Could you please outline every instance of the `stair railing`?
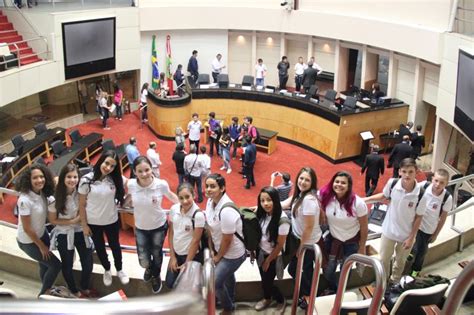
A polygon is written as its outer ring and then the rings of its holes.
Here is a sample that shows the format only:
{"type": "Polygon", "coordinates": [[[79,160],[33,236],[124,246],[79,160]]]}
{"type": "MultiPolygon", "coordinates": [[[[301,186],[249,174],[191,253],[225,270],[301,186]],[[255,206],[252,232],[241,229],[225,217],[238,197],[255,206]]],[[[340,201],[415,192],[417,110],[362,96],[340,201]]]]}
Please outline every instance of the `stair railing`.
{"type": "Polygon", "coordinates": [[[16,58],[14,58],[0,62],[0,65],[5,65],[13,61],[19,61],[16,63],[18,63],[17,67],[21,69],[21,59],[22,59],[34,56],[38,56],[42,54],[49,54],[48,46],[46,38],[44,36],[40,36],[35,38],[9,43],[4,43],[6,44],[1,47],[12,45],[15,47],[13,52],[17,53],[16,54],[16,58]],[[27,43],[35,41],[39,41],[38,40],[44,41],[46,47],[46,51],[34,52],[33,53],[26,55],[20,55],[20,52],[21,48],[17,45],[23,43],[27,43]]]}
{"type": "Polygon", "coordinates": [[[474,285],[474,259],[466,266],[457,278],[450,290],[447,299],[444,304],[441,314],[446,315],[457,314],[460,307],[463,301],[465,296],[470,288],[474,285]]]}
{"type": "Polygon", "coordinates": [[[205,248],[204,254],[203,277],[203,298],[206,304],[207,312],[208,315],[212,315],[216,314],[216,307],[215,300],[216,302],[215,287],[215,268],[214,263],[210,254],[210,250],[205,248]]]}

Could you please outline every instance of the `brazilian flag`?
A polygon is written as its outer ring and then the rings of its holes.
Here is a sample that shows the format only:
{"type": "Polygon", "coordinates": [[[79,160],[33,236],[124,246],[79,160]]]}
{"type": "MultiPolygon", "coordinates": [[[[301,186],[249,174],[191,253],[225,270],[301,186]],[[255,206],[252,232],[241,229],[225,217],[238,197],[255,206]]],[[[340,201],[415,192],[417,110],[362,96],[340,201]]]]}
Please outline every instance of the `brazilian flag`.
{"type": "Polygon", "coordinates": [[[159,76],[159,72],[157,56],[155,45],[155,41],[156,37],[157,36],[153,35],[152,46],[152,55],[151,59],[152,63],[152,86],[153,90],[157,89],[159,85],[160,81],[159,76]]]}

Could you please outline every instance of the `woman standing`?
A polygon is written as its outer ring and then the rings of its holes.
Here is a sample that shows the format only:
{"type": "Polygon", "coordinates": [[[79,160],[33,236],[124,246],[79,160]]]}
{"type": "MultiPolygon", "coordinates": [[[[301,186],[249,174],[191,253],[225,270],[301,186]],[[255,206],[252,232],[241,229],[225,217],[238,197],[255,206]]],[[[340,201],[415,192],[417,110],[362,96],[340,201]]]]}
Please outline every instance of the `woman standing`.
{"type": "Polygon", "coordinates": [[[232,144],[231,139],[229,132],[229,128],[225,127],[224,129],[223,127],[223,133],[221,137],[219,138],[219,142],[221,150],[223,162],[224,165],[219,169],[223,170],[227,170],[227,174],[230,174],[232,171],[230,163],[230,149],[232,144]]]}
{"type": "Polygon", "coordinates": [[[257,253],[257,260],[262,281],[262,286],[264,298],[257,303],[255,307],[256,311],[261,311],[267,308],[271,303],[273,298],[277,303],[276,311],[280,314],[283,314],[286,306],[286,302],[280,290],[274,285],[274,281],[277,270],[277,258],[280,256],[290,229],[290,222],[287,216],[282,210],[278,192],[274,187],[267,186],[262,189],[258,197],[257,217],[260,223],[262,232],[262,236],[257,253]]]}
{"type": "MultiPolygon", "coordinates": [[[[296,278],[296,269],[300,251],[304,245],[308,245],[312,246],[317,243],[322,249],[321,231],[319,223],[320,209],[319,203],[317,197],[317,179],[315,171],[309,167],[303,167],[299,172],[297,176],[297,184],[295,187],[293,196],[282,202],[282,209],[291,208],[291,214],[292,218],[291,223],[293,236],[298,239],[300,244],[296,255],[291,260],[288,269],[288,271],[293,278],[296,278]]],[[[314,251],[308,250],[304,256],[303,267],[303,273],[301,279],[300,297],[297,304],[303,309],[307,308],[313,274],[313,269],[314,251]]]]}
{"type": "Polygon", "coordinates": [[[116,120],[117,118],[120,122],[122,119],[123,115],[122,104],[123,96],[123,92],[121,88],[119,87],[118,83],[114,83],[113,88],[114,86],[114,103],[116,106],[116,120]]]}
{"type": "Polygon", "coordinates": [[[163,251],[162,249],[168,227],[166,215],[161,206],[163,196],[167,197],[172,203],[179,203],[177,196],[170,191],[168,183],[164,180],[153,177],[151,161],[145,156],[139,156],[134,160],[133,167],[135,173],[137,177],[127,181],[128,194],[127,201],[131,201],[131,205],[134,207],[135,229],[138,259],[140,264],[145,270],[143,278],[145,282],[152,281],[152,291],[155,295],[160,292],[162,285],[160,274],[163,257],[163,251]]]}
{"type": "Polygon", "coordinates": [[[39,265],[40,277],[42,284],[39,295],[46,294],[53,294],[52,287],[61,268],[61,263],[49,249],[50,243],[50,239],[45,227],[48,209],[48,197],[52,196],[54,192],[54,181],[49,169],[45,166],[38,164],[34,164],[21,174],[16,188],[20,193],[17,204],[18,208],[19,218],[17,234],[17,242],[20,249],[25,252],[28,256],[37,261],[39,265]]]}
{"type": "Polygon", "coordinates": [[[192,185],[186,182],[178,186],[177,193],[179,203],[172,206],[170,210],[169,230],[168,234],[170,253],[170,259],[166,276],[166,284],[168,288],[172,288],[179,274],[181,268],[188,262],[193,260],[203,263],[203,254],[199,247],[202,235],[205,225],[205,218],[204,214],[199,208],[194,201],[194,190],[192,185]]]}
{"type": "Polygon", "coordinates": [[[121,283],[125,285],[129,283],[129,278],[122,269],[122,257],[121,246],[119,240],[119,227],[118,214],[116,203],[122,204],[124,199],[124,189],[123,180],[119,168],[119,161],[118,156],[115,151],[110,150],[103,153],[95,165],[92,171],[81,178],[78,190],[79,196],[79,210],[84,235],[92,237],[98,257],[105,271],[103,277],[104,286],[110,286],[112,283],[112,278],[111,267],[105,247],[104,233],[106,236],[114,258],[114,264],[121,283]]]}
{"type": "Polygon", "coordinates": [[[147,110],[147,101],[148,89],[149,85],[148,83],[144,83],[141,89],[140,95],[140,109],[142,112],[141,116],[142,118],[142,122],[146,122],[148,121],[147,110]]]}
{"type": "Polygon", "coordinates": [[[243,238],[242,221],[238,212],[231,206],[233,203],[226,193],[226,186],[225,179],[219,174],[211,174],[206,178],[205,185],[205,191],[208,198],[205,214],[208,227],[211,234],[211,255],[216,266],[215,271],[215,285],[216,295],[223,308],[223,315],[231,314],[234,308],[236,278],[235,280],[235,272],[246,259],[246,251],[243,242],[234,234],[237,233],[243,238]]]}
{"type": "Polygon", "coordinates": [[[70,291],[77,297],[90,297],[91,292],[90,287],[90,279],[93,266],[91,241],[85,239],[80,222],[79,209],[79,196],[77,190],[79,180],[78,167],[73,164],[68,164],[61,169],[55,193],[55,201],[54,205],[50,205],[48,214],[49,222],[55,226],[52,232],[52,249],[58,249],[62,263],[62,273],[70,291]],[[77,289],[73,275],[73,265],[75,248],[78,250],[82,268],[80,286],[82,290],[77,289]]]}
{"type": "Polygon", "coordinates": [[[336,268],[339,263],[343,263],[346,258],[352,254],[356,253],[365,254],[365,245],[368,233],[368,224],[367,207],[364,201],[352,191],[353,181],[351,175],[343,170],[335,174],[329,183],[320,190],[320,197],[323,210],[329,226],[330,234],[326,240],[326,246],[329,256],[328,263],[324,270],[324,274],[329,283],[329,289],[325,290],[325,295],[334,294],[337,289],[336,268]]]}

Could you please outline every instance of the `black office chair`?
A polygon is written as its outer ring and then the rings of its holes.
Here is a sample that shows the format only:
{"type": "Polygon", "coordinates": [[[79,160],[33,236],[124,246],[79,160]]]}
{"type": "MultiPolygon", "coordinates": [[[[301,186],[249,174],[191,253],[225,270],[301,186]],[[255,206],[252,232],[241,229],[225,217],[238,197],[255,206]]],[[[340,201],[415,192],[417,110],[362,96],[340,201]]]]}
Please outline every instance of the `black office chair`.
{"type": "Polygon", "coordinates": [[[228,74],[219,74],[217,77],[218,84],[220,88],[228,88],[229,84],[229,79],[228,74]]]}
{"type": "Polygon", "coordinates": [[[326,99],[333,102],[336,100],[337,91],[330,89],[331,90],[327,90],[325,95],[325,99],[326,99]]]}
{"type": "Polygon", "coordinates": [[[35,135],[38,136],[46,132],[47,132],[47,127],[45,123],[37,123],[33,128],[35,132],[35,135]]]}
{"type": "Polygon", "coordinates": [[[18,154],[20,154],[22,149],[22,147],[25,143],[25,141],[22,135],[16,135],[10,139],[14,147],[14,151],[18,154]]]}
{"type": "Polygon", "coordinates": [[[344,102],[344,107],[348,109],[356,109],[357,98],[351,96],[347,96],[344,102]]]}
{"type": "Polygon", "coordinates": [[[78,142],[82,139],[82,135],[80,134],[79,130],[75,129],[69,132],[70,140],[71,138],[71,143],[74,144],[78,142]]]}
{"type": "Polygon", "coordinates": [[[115,152],[116,148],[115,145],[112,139],[104,139],[102,143],[102,151],[105,152],[110,150],[114,150],[115,152]]]}
{"type": "Polygon", "coordinates": [[[254,82],[254,77],[250,75],[244,75],[242,81],[242,86],[252,86],[254,82]]]}
{"type": "Polygon", "coordinates": [[[197,82],[199,84],[208,84],[210,83],[210,79],[209,74],[199,74],[197,82]]]}
{"type": "Polygon", "coordinates": [[[309,99],[317,95],[317,93],[319,89],[320,88],[316,85],[312,85],[309,89],[308,93],[306,94],[305,99],[309,99]]]}
{"type": "Polygon", "coordinates": [[[67,149],[64,145],[62,141],[63,140],[56,140],[51,144],[53,152],[53,158],[55,159],[61,156],[67,149]]]}

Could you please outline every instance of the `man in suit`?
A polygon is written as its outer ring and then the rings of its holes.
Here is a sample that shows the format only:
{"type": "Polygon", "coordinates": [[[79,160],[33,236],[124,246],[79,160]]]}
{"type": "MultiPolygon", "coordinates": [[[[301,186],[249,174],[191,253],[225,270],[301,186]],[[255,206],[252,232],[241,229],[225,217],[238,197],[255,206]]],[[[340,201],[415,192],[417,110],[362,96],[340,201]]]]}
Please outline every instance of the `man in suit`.
{"type": "Polygon", "coordinates": [[[313,69],[313,64],[310,60],[310,62],[308,62],[308,68],[304,70],[302,82],[303,82],[304,93],[306,94],[308,93],[311,86],[315,84],[318,73],[318,72],[314,67],[313,69]]]}
{"type": "Polygon", "coordinates": [[[189,60],[188,63],[187,70],[190,74],[192,77],[194,81],[194,83],[197,83],[198,78],[199,74],[198,69],[198,63],[197,58],[198,52],[197,50],[193,50],[192,55],[189,60]]]}
{"type": "Polygon", "coordinates": [[[378,144],[372,147],[372,153],[368,154],[365,159],[364,163],[361,170],[361,174],[363,174],[367,168],[365,180],[365,186],[366,196],[371,196],[375,190],[378,182],[379,176],[384,174],[384,170],[385,166],[383,157],[378,154],[379,148],[378,144]]]}
{"type": "Polygon", "coordinates": [[[402,124],[400,124],[399,133],[399,137],[400,141],[403,141],[403,137],[406,135],[408,135],[410,138],[412,133],[411,130],[413,126],[413,122],[408,122],[406,126],[402,124]]]}
{"type": "Polygon", "coordinates": [[[247,144],[245,147],[245,151],[243,160],[244,172],[247,181],[245,186],[243,186],[247,189],[250,189],[251,185],[255,187],[254,170],[254,165],[256,161],[256,155],[257,153],[256,146],[252,141],[251,137],[248,135],[244,137],[247,144]]]}
{"type": "Polygon", "coordinates": [[[410,137],[409,135],[404,135],[401,143],[396,144],[393,149],[389,157],[388,163],[388,167],[392,167],[393,165],[393,178],[398,178],[399,176],[399,165],[400,163],[403,159],[411,157],[412,152],[412,148],[409,143],[410,137]]]}

